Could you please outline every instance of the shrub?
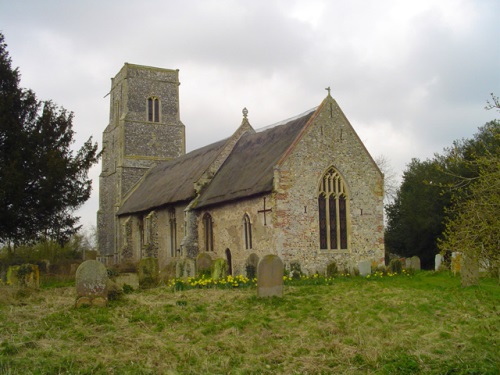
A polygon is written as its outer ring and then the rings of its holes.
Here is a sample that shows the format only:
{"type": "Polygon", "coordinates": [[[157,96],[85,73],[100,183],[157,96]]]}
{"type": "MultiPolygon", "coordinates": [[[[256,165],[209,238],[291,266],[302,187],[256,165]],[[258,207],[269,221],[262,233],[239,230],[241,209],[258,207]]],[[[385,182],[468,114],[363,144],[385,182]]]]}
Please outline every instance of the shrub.
{"type": "Polygon", "coordinates": [[[394,273],[400,274],[402,272],[402,268],[403,269],[401,260],[398,258],[392,258],[388,266],[388,268],[389,272],[394,273]]]}
{"type": "Polygon", "coordinates": [[[338,267],[335,261],[331,261],[327,266],[326,271],[326,276],[329,277],[334,277],[338,275],[338,267]]]}

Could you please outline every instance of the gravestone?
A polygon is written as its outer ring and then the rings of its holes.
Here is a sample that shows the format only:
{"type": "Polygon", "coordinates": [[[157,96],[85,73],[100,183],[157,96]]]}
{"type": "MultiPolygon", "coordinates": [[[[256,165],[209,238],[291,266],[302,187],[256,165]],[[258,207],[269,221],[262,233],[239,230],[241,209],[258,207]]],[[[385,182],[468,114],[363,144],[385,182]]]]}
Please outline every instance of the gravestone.
{"type": "Polygon", "coordinates": [[[282,260],[276,255],[266,255],[259,261],[257,272],[257,297],[270,297],[274,296],[281,297],[283,296],[283,273],[284,269],[282,260]]]}
{"type": "Polygon", "coordinates": [[[75,279],[77,297],[75,306],[78,307],[85,305],[102,307],[107,305],[108,298],[108,292],[107,288],[108,282],[108,275],[105,266],[101,263],[95,260],[88,260],[80,264],[76,272],[75,279]]]}
{"type": "Polygon", "coordinates": [[[138,272],[139,284],[141,288],[151,288],[157,286],[159,282],[159,264],[157,258],[142,258],[139,263],[138,268],[138,272]]]}
{"type": "Polygon", "coordinates": [[[476,256],[472,254],[468,254],[464,253],[461,258],[462,259],[461,264],[461,286],[465,287],[477,285],[479,284],[479,264],[478,260],[476,256]]]}
{"type": "Polygon", "coordinates": [[[86,250],[84,254],[85,260],[96,260],[98,255],[96,250],[86,250]]]}
{"type": "Polygon", "coordinates": [[[442,262],[442,255],[440,254],[436,254],[435,257],[435,271],[438,271],[440,269],[442,262]]]}
{"type": "Polygon", "coordinates": [[[227,260],[225,259],[219,258],[214,261],[212,268],[212,279],[216,280],[224,278],[228,275],[228,267],[227,260]]]}
{"type": "Polygon", "coordinates": [[[245,265],[245,270],[247,278],[252,279],[256,278],[257,274],[257,269],[259,261],[259,257],[254,253],[252,253],[247,259],[245,265]]]}
{"type": "Polygon", "coordinates": [[[420,259],[418,256],[414,256],[410,258],[410,268],[414,270],[421,270],[421,264],[420,259]]]}
{"type": "Polygon", "coordinates": [[[186,279],[189,277],[194,277],[196,268],[195,262],[193,259],[189,258],[181,258],[176,264],[176,278],[181,278],[186,279]]]}
{"type": "Polygon", "coordinates": [[[198,276],[202,276],[202,275],[210,277],[211,275],[211,270],[212,264],[213,262],[211,257],[208,253],[204,252],[203,252],[199,254],[198,255],[196,259],[196,264],[197,274],[198,276]]]}
{"type": "Polygon", "coordinates": [[[363,260],[365,261],[360,261],[358,264],[359,275],[364,277],[371,274],[371,262],[367,260],[363,260]]]}
{"type": "Polygon", "coordinates": [[[404,265],[405,269],[411,269],[411,258],[405,258],[404,261],[404,265]]]}

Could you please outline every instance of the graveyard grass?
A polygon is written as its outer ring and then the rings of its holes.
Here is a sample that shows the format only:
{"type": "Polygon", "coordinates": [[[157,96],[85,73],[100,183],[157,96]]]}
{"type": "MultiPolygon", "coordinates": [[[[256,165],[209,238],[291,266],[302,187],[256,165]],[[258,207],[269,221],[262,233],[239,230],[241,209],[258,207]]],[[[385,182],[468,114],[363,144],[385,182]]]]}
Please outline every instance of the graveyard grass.
{"type": "Polygon", "coordinates": [[[103,308],[74,308],[76,294],[74,286],[44,288],[36,291],[0,287],[0,374],[306,374],[498,374],[500,354],[500,288],[498,280],[483,278],[477,287],[460,288],[460,278],[447,273],[419,272],[413,275],[357,277],[338,277],[333,280],[310,279],[285,285],[283,298],[257,299],[255,287],[175,290],[168,286],[133,292],[103,308]]]}

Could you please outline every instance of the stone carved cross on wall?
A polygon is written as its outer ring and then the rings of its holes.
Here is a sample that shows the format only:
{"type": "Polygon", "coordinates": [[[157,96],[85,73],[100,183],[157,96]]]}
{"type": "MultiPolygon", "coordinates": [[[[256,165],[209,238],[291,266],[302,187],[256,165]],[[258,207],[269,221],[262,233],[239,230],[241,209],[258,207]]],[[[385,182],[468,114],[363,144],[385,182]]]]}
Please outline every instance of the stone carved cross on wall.
{"type": "Polygon", "coordinates": [[[267,225],[266,218],[266,212],[272,212],[272,208],[267,208],[266,210],[266,197],[262,198],[264,199],[264,206],[263,210],[258,210],[258,213],[263,213],[264,215],[264,225],[267,225]]]}

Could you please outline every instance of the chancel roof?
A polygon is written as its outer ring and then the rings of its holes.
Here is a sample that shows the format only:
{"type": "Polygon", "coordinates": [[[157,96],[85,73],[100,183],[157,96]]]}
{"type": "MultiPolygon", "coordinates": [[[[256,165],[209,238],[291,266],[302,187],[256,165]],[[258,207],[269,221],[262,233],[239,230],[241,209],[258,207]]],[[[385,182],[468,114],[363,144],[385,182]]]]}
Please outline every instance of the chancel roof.
{"type": "Polygon", "coordinates": [[[310,111],[300,117],[295,118],[281,125],[275,126],[268,129],[254,133],[247,133],[241,137],[228,158],[214,177],[210,184],[202,193],[196,206],[198,208],[272,191],[273,185],[274,167],[288,149],[315,111],[310,111]]]}
{"type": "MultiPolygon", "coordinates": [[[[273,168],[289,148],[307,123],[315,111],[311,110],[304,114],[271,127],[256,132],[250,131],[243,134],[211,181],[203,190],[194,208],[205,207],[272,191],[273,185],[273,168]]],[[[130,195],[116,214],[121,215],[137,212],[147,211],[176,202],[193,200],[196,195],[194,185],[208,168],[224,147],[226,139],[193,151],[176,159],[161,163],[149,171],[130,195]]]]}

